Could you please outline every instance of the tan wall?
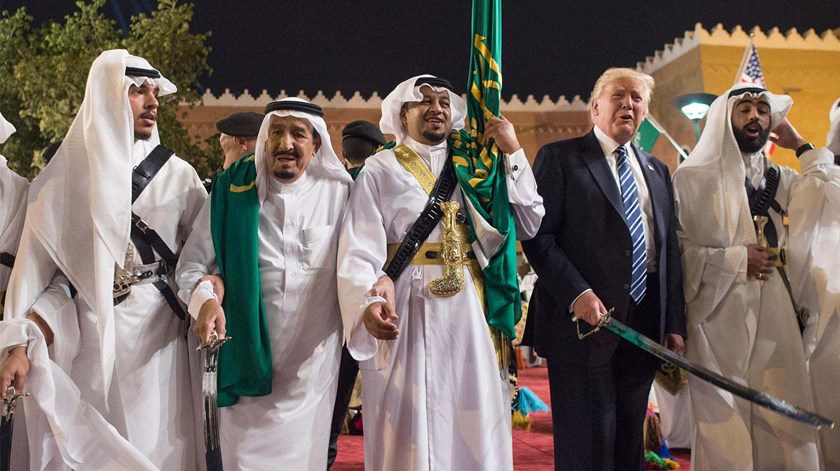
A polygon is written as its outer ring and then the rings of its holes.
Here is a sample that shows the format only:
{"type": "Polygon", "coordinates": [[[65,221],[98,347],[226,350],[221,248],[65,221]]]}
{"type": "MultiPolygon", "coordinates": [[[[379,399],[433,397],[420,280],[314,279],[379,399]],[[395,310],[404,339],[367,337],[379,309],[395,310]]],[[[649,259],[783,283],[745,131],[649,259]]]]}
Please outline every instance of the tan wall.
{"type": "MultiPolygon", "coordinates": [[[[503,110],[504,115],[515,124],[518,137],[531,162],[541,146],[554,141],[578,136],[588,132],[590,125],[588,113],[579,111],[537,112],[507,111],[503,110]]],[[[262,112],[262,107],[206,106],[198,105],[192,108],[182,107],[183,116],[182,121],[192,135],[204,139],[216,134],[215,122],[235,112],[249,111],[262,112]]],[[[328,108],[324,109],[325,117],[333,146],[337,154],[341,156],[341,131],[346,124],[355,120],[362,119],[378,124],[380,117],[380,109],[364,108],[328,108]]]]}
{"type": "MultiPolygon", "coordinates": [[[[678,96],[690,93],[704,92],[703,77],[699,49],[694,49],[651,74],[656,82],[654,95],[649,112],[672,137],[679,145],[693,148],[695,144],[695,133],[693,123],[684,116],[672,103],[673,99],[678,96]]],[[[667,164],[673,173],[679,163],[679,154],[664,136],[660,136],[651,153],[667,164]]]]}

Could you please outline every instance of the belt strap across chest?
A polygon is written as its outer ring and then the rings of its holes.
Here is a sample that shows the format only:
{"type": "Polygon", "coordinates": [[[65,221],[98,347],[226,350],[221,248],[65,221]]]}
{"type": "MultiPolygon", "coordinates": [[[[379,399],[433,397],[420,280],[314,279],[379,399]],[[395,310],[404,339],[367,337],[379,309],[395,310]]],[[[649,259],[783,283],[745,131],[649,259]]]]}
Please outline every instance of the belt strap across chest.
{"type": "Polygon", "coordinates": [[[457,184],[451,157],[447,159],[442,172],[432,188],[428,185],[430,181],[434,181],[431,172],[417,155],[406,146],[400,145],[394,149],[398,161],[411,173],[415,176],[430,196],[429,200],[418,218],[411,227],[390,260],[382,270],[393,280],[396,280],[408,265],[421,246],[431,233],[443,215],[440,204],[450,198],[457,184]]]}

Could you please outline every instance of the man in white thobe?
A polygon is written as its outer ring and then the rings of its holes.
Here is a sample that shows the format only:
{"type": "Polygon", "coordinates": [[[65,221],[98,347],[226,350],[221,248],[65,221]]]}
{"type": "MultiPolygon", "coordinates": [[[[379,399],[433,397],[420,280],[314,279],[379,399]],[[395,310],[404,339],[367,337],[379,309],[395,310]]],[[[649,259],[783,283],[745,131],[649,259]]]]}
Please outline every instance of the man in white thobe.
{"type": "MultiPolygon", "coordinates": [[[[790,239],[788,255],[790,262],[791,281],[794,297],[810,314],[809,323],[803,335],[816,412],[832,419],[840,419],[840,395],[837,390],[840,379],[840,253],[837,249],[840,244],[840,168],[836,164],[840,151],[840,100],[836,100],[830,111],[831,126],[828,134],[826,148],[819,150],[825,154],[822,165],[815,165],[791,186],[790,221],[790,239]]],[[[840,469],[840,430],[836,429],[819,431],[821,465],[824,470],[840,469]]]]}
{"type": "MultiPolygon", "coordinates": [[[[26,209],[26,198],[29,181],[18,175],[8,167],[6,158],[0,154],[0,319],[2,319],[5,294],[18,246],[26,209]]],[[[12,455],[16,465],[26,466],[28,454],[25,437],[16,436],[13,446],[12,455]]],[[[3,144],[16,131],[15,127],[0,114],[0,144],[3,144]]],[[[25,433],[21,427],[19,434],[25,433]]],[[[19,424],[22,419],[16,420],[19,424]]]]}
{"type": "Polygon", "coordinates": [[[221,451],[225,469],[271,470],[278,469],[323,471],[327,465],[327,450],[342,340],[335,271],[338,236],[352,181],[332,148],[322,112],[318,106],[294,97],[269,103],[258,136],[255,156],[238,160],[216,180],[212,195],[201,211],[179,262],[178,273],[181,299],[189,303],[189,311],[197,320],[195,331],[205,342],[214,330],[220,336],[230,335],[231,340],[221,347],[218,380],[221,451]],[[202,276],[220,274],[224,281],[224,297],[218,300],[210,281],[200,281],[202,276]]]}
{"type": "MultiPolygon", "coordinates": [[[[338,281],[348,351],[361,363],[366,470],[512,469],[511,408],[506,366],[501,372],[476,283],[482,282],[481,272],[463,265],[464,288],[448,298],[430,293],[429,283],[444,274],[440,248],[432,247],[443,240],[443,224],[438,223],[395,283],[396,299],[385,299],[370,289],[383,277],[389,251],[400,244],[430,198],[416,173],[430,174],[432,182],[441,175],[450,152],[447,140],[451,129],[463,129],[467,106],[446,81],[426,75],[403,81],[382,103],[381,131],[396,136],[397,148],[380,152],[369,158],[356,180],[339,245],[338,281]],[[414,174],[402,162],[416,170],[414,174]]],[[[509,197],[520,239],[534,236],[544,213],[529,164],[509,122],[496,118],[489,120],[486,129],[505,156],[509,197]]],[[[458,202],[463,216],[465,199],[457,186],[450,200],[458,202]]]]}
{"type": "MultiPolygon", "coordinates": [[[[764,231],[771,247],[787,247],[788,239],[784,218],[791,204],[791,187],[798,177],[795,171],[772,163],[762,152],[770,131],[775,129],[780,147],[796,149],[804,174],[826,161],[825,155],[813,149],[785,120],[793,100],[750,85],[738,85],[717,98],[709,111],[705,131],[694,151],[675,173],[674,184],[683,261],[688,325],[687,358],[726,377],[810,410],[813,403],[797,313],[784,279],[789,273],[772,265],[772,253],[759,245],[752,212],[770,217],[764,231]]],[[[691,466],[695,469],[819,469],[815,429],[733,396],[692,376],[689,380],[694,425],[691,466]]]]}
{"type": "Polygon", "coordinates": [[[175,314],[182,309],[172,291],[174,262],[160,251],[177,254],[206,195],[193,167],[175,156],[170,156],[134,202],[132,196],[132,169],[156,152],[159,141],[156,123],[159,96],[175,92],[177,88],[141,57],[130,56],[124,49],[104,51],[92,64],[82,105],[54,159],[33,182],[20,246],[9,286],[7,312],[13,320],[3,323],[3,345],[18,341],[0,371],[3,390],[13,381],[19,391],[30,366],[28,388],[33,396],[25,400],[31,468],[118,469],[194,469],[197,456],[184,319],[175,314]],[[133,216],[146,232],[155,231],[164,245],[151,248],[132,231],[133,216]],[[128,277],[129,294],[115,295],[114,286],[116,273],[128,277]]]}
{"type": "MultiPolygon", "coordinates": [[[[26,206],[26,194],[29,183],[26,179],[18,175],[8,168],[6,157],[0,155],[0,303],[6,289],[17,249],[23,224],[26,206]]],[[[15,131],[15,127],[0,114],[0,144],[4,143],[15,131]]]]}

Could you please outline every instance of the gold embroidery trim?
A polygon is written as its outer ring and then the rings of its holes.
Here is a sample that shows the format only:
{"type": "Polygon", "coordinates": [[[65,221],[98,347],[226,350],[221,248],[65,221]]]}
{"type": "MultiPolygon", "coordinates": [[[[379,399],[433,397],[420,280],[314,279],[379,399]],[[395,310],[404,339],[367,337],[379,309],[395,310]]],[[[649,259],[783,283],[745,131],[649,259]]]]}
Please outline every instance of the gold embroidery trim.
{"type": "Polygon", "coordinates": [[[414,176],[424,189],[428,195],[431,195],[435,185],[436,179],[424,161],[412,150],[403,144],[401,144],[393,149],[399,163],[410,173],[414,176]]]}
{"type": "Polygon", "coordinates": [[[255,186],[255,181],[252,181],[252,182],[246,185],[240,186],[232,184],[230,186],[230,192],[235,193],[240,193],[245,192],[251,189],[255,186]]]}

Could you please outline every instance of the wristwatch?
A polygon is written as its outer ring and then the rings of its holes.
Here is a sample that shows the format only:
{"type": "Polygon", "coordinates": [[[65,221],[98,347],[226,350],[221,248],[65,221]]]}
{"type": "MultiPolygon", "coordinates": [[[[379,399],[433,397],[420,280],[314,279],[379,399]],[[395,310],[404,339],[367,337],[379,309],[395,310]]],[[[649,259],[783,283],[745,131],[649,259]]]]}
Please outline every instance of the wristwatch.
{"type": "Polygon", "coordinates": [[[798,158],[804,153],[809,150],[811,150],[816,149],[814,145],[810,143],[806,143],[796,149],[795,153],[797,158],[798,158]]]}

